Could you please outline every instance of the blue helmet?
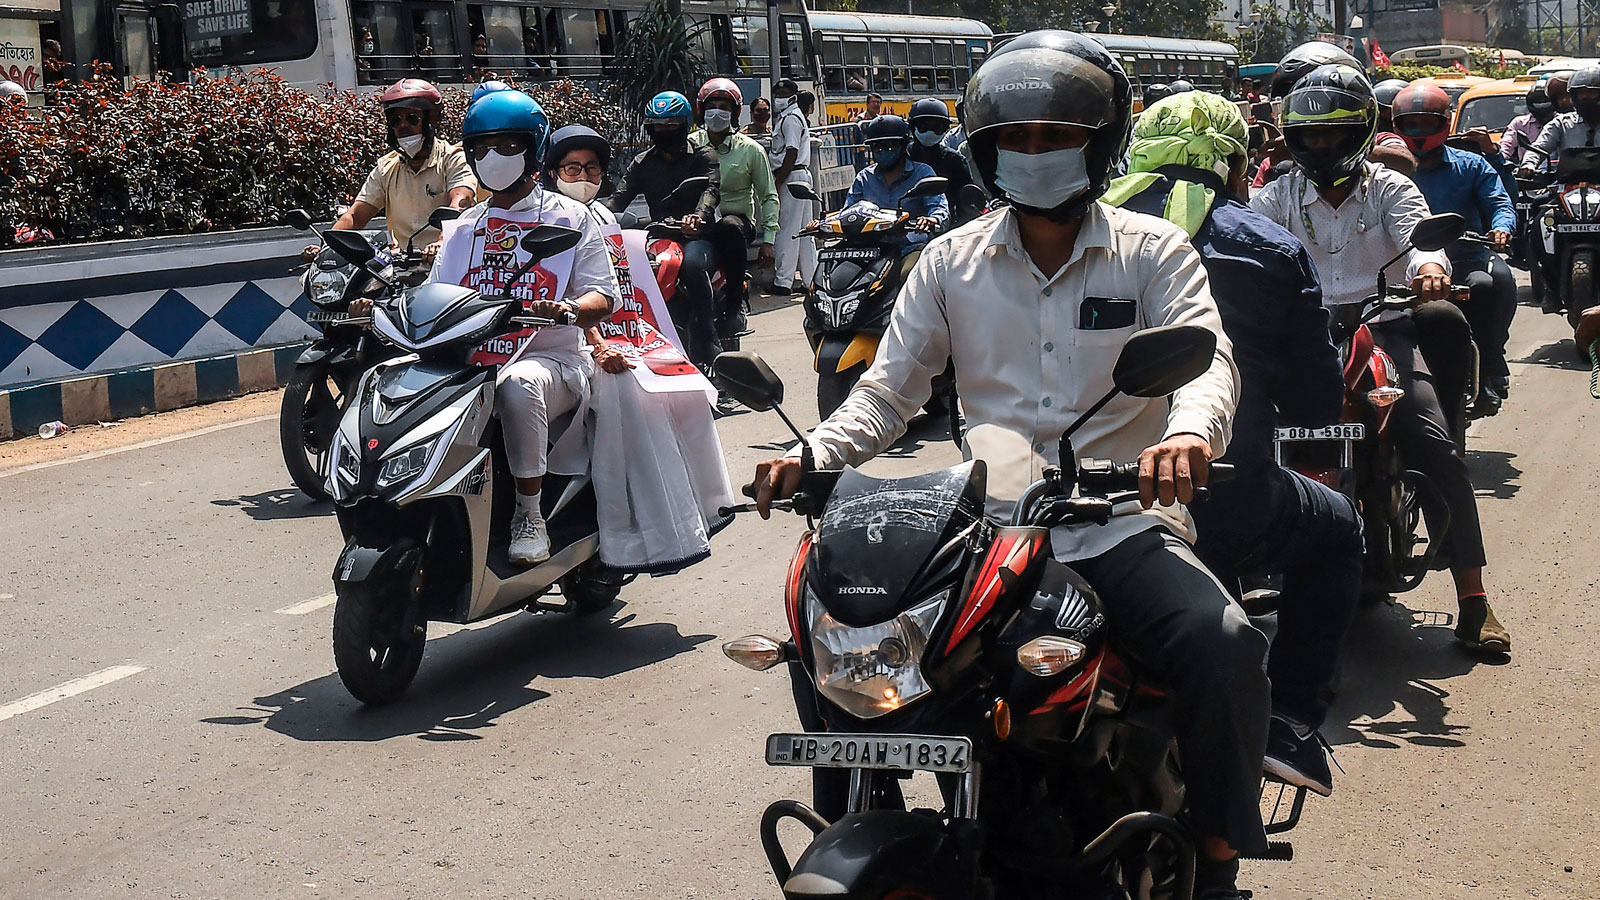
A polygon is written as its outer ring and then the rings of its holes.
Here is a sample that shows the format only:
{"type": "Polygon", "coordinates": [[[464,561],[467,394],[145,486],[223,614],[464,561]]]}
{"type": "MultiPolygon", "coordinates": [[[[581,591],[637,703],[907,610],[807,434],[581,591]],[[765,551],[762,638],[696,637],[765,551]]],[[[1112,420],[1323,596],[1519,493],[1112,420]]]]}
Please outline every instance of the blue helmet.
{"type": "Polygon", "coordinates": [[[537,100],[522,91],[509,89],[490,92],[470,105],[462,126],[463,144],[470,144],[475,137],[492,134],[513,132],[531,135],[530,147],[533,151],[531,157],[535,160],[542,159],[549,130],[549,119],[537,100]]]}
{"type": "Polygon", "coordinates": [[[693,117],[693,109],[687,97],[682,93],[675,91],[663,91],[651,99],[646,108],[645,117],[648,123],[681,118],[686,126],[693,117]]]}
{"type": "Polygon", "coordinates": [[[475,103],[484,96],[493,93],[501,91],[512,90],[511,86],[502,81],[496,80],[491,80],[481,83],[472,93],[470,103],[475,103]]]}

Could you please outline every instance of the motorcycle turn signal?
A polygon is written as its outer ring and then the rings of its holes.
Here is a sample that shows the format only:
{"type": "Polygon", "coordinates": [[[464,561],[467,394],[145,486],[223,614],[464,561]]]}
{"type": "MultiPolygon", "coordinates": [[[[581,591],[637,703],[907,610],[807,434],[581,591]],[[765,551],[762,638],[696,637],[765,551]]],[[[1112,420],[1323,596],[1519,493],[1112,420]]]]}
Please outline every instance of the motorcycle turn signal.
{"type": "Polygon", "coordinates": [[[788,660],[791,656],[786,645],[772,638],[761,635],[750,635],[723,644],[723,651],[727,657],[744,667],[756,671],[766,671],[788,660]]]}

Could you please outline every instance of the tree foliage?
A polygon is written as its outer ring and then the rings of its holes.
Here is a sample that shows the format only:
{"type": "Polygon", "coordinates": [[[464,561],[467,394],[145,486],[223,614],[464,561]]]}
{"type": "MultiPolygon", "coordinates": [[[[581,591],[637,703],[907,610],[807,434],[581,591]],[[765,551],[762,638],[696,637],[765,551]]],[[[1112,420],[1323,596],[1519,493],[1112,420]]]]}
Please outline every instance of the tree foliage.
{"type": "Polygon", "coordinates": [[[642,129],[643,110],[651,97],[662,90],[676,90],[692,96],[695,88],[709,75],[708,63],[700,50],[703,26],[688,24],[682,15],[674,14],[664,0],[654,0],[630,25],[608,71],[622,113],[625,133],[636,137],[642,129]]]}
{"type": "Polygon", "coordinates": [[[1276,62],[1290,49],[1306,41],[1312,40],[1317,33],[1333,31],[1332,23],[1327,19],[1297,8],[1288,10],[1271,3],[1252,5],[1252,23],[1237,36],[1240,53],[1240,64],[1248,64],[1256,61],[1276,62]]]}

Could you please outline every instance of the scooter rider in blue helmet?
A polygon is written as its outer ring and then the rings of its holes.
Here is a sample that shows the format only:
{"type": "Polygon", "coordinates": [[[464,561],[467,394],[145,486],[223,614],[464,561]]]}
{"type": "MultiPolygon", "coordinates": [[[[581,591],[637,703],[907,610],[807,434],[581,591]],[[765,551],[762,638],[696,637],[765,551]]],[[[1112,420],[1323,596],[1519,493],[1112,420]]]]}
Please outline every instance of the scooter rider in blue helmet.
{"type": "Polygon", "coordinates": [[[716,222],[720,196],[720,160],[711,146],[691,147],[688,138],[694,111],[687,97],[673,90],[657,94],[645,107],[645,128],[653,145],[635,158],[618,190],[605,202],[613,212],[624,212],[637,195],[644,194],[652,220],[680,218],[685,241],[676,294],[670,302],[671,313],[685,341],[687,354],[696,364],[706,368],[721,350],[715,330],[715,313],[712,283],[717,258],[712,243],[705,239],[705,227],[716,222]],[[704,191],[694,196],[673,195],[678,186],[688,179],[703,176],[710,180],[704,191]]]}
{"type": "MultiPolygon", "coordinates": [[[[516,507],[511,524],[508,556],[517,565],[536,565],[550,558],[550,541],[540,506],[540,488],[549,463],[550,423],[571,410],[579,413],[565,438],[580,441],[593,363],[585,348],[584,330],[609,317],[620,296],[602,234],[582,203],[541,186],[539,178],[550,123],[535,98],[510,88],[487,94],[471,105],[463,123],[463,144],[472,169],[490,197],[467,210],[447,232],[433,278],[458,280],[466,286],[502,284],[525,258],[519,250],[506,250],[506,239],[515,239],[532,222],[562,225],[580,231],[583,237],[573,252],[570,271],[559,296],[537,297],[536,288],[549,288],[549,279],[527,275],[509,290],[522,301],[527,315],[560,320],[567,311],[576,314],[576,324],[542,327],[529,338],[525,351],[501,371],[498,398],[510,471],[516,482],[516,507]],[[495,244],[490,233],[504,221],[519,223],[495,244]]],[[[557,278],[564,262],[546,261],[557,278]]]]}

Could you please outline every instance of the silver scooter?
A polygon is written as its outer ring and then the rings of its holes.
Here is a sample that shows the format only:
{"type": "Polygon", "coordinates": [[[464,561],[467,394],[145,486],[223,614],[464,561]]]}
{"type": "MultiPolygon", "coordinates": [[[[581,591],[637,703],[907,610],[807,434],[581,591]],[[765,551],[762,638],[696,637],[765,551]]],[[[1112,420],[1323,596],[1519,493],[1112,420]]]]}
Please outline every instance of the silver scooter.
{"type": "MultiPolygon", "coordinates": [[[[591,613],[610,608],[627,578],[599,563],[595,497],[589,476],[546,476],[541,495],[553,552],[548,562],[528,568],[510,562],[507,552],[514,497],[499,420],[495,415],[497,367],[468,363],[472,350],[488,339],[525,327],[574,324],[518,315],[521,303],[509,296],[486,296],[475,290],[442,283],[429,283],[401,291],[393,304],[373,306],[372,332],[404,353],[372,367],[358,382],[329,448],[328,487],[346,543],[333,572],[336,593],[333,638],[336,668],[348,691],[366,705],[395,701],[413,680],[423,656],[428,621],[468,623],[515,611],[591,613]],[[561,603],[540,599],[559,589],[561,603]]],[[[581,238],[578,230],[541,224],[524,235],[520,246],[532,256],[507,284],[507,293],[537,262],[573,248],[581,238]]],[[[551,421],[552,435],[568,423],[551,421]]]]}

